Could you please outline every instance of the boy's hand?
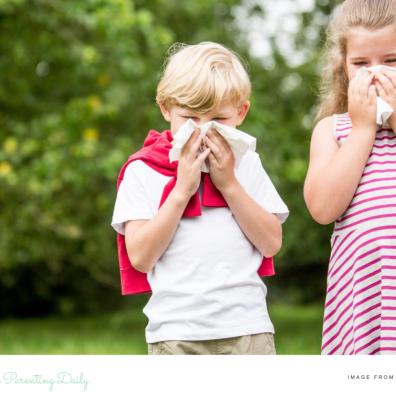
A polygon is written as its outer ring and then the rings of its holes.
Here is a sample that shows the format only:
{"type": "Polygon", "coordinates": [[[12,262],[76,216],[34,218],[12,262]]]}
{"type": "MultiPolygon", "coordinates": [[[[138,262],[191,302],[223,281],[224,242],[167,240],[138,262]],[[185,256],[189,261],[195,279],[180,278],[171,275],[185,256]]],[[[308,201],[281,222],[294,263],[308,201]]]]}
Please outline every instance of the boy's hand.
{"type": "Polygon", "coordinates": [[[396,71],[390,70],[383,67],[379,72],[375,72],[375,85],[378,91],[379,96],[384,100],[394,109],[394,113],[390,117],[388,121],[392,129],[396,134],[396,114],[395,116],[396,108],[396,71]]]}
{"type": "Polygon", "coordinates": [[[221,191],[236,181],[234,170],[235,164],[235,159],[230,146],[226,140],[216,130],[212,129],[205,136],[204,142],[210,150],[210,152],[208,156],[210,173],[210,177],[217,189],[221,191]]]}
{"type": "Polygon", "coordinates": [[[376,130],[376,91],[374,83],[374,73],[361,69],[356,74],[356,76],[349,82],[348,95],[348,112],[351,118],[353,129],[353,131],[358,131],[358,133],[368,133],[371,137],[375,136],[376,130]]]}
{"type": "Polygon", "coordinates": [[[175,187],[176,190],[181,192],[181,196],[189,198],[197,191],[201,180],[201,170],[202,164],[210,153],[210,149],[208,148],[201,152],[202,138],[199,128],[196,128],[192,135],[182,149],[181,152],[178,164],[177,175],[177,179],[175,187]]]}

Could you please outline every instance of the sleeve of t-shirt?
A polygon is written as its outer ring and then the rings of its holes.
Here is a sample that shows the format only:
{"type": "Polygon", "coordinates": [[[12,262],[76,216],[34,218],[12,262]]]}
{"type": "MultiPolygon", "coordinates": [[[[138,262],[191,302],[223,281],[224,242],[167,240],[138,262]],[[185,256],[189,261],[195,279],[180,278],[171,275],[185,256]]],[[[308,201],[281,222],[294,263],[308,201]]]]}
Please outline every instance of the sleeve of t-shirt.
{"type": "Polygon", "coordinates": [[[254,152],[254,159],[252,163],[251,171],[250,175],[251,177],[249,185],[249,191],[253,199],[269,212],[276,215],[281,223],[285,222],[289,214],[289,210],[284,202],[281,198],[269,177],[262,165],[259,154],[254,152]]]}
{"type": "Polygon", "coordinates": [[[133,161],[132,163],[128,165],[125,171],[123,180],[120,184],[117,194],[111,225],[115,230],[117,232],[124,235],[125,233],[125,222],[132,220],[137,220],[152,219],[154,215],[148,196],[143,184],[138,175],[138,168],[133,161]]]}

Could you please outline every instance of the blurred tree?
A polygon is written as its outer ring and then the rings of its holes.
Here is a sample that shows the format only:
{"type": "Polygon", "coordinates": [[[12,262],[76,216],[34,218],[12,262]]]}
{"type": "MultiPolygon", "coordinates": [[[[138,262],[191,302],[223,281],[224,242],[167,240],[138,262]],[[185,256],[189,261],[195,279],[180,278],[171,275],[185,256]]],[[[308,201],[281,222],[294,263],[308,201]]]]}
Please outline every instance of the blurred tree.
{"type": "Polygon", "coordinates": [[[175,41],[195,42],[209,39],[232,44],[232,7],[238,1],[228,0],[219,2],[207,1],[183,2],[164,0],[137,1],[117,0],[0,0],[0,202],[2,209],[0,216],[1,231],[0,246],[0,312],[22,314],[53,311],[68,312],[99,309],[119,303],[119,281],[114,231],[109,227],[115,196],[115,181],[121,164],[141,143],[149,128],[165,128],[155,104],[155,89],[167,49],[175,41]]]}
{"type": "MultiPolygon", "coordinates": [[[[277,260],[279,277],[273,278],[274,295],[307,301],[323,292],[323,274],[328,253],[329,230],[314,224],[307,213],[302,197],[302,185],[306,170],[310,130],[312,126],[317,83],[318,50],[322,44],[324,22],[335,2],[317,1],[313,11],[299,14],[300,33],[295,36],[295,48],[307,50],[304,61],[299,66],[291,65],[272,37],[274,68],[268,67],[260,60],[250,56],[248,39],[236,23],[235,10],[241,0],[202,0],[182,2],[174,0],[0,0],[0,205],[0,313],[7,314],[69,313],[97,310],[120,305],[119,279],[115,245],[115,234],[109,226],[115,197],[115,182],[120,166],[128,156],[140,146],[149,128],[162,129],[166,127],[155,104],[155,89],[168,48],[174,42],[218,41],[237,51],[248,61],[253,84],[252,111],[242,129],[257,136],[264,165],[293,213],[285,226],[284,247],[277,260]]],[[[242,5],[265,22],[265,11],[258,2],[246,1],[242,5]]]]}
{"type": "MultiPolygon", "coordinates": [[[[271,44],[270,59],[250,59],[254,92],[252,113],[246,122],[246,129],[258,136],[258,147],[264,165],[269,172],[292,214],[284,225],[283,243],[282,250],[276,258],[277,276],[266,281],[270,285],[269,294],[272,298],[304,302],[318,301],[323,298],[325,291],[325,282],[330,244],[331,226],[323,227],[313,221],[306,208],[303,198],[303,185],[308,163],[310,135],[313,128],[319,89],[319,78],[321,66],[321,56],[324,43],[325,31],[330,13],[340,1],[322,0],[313,3],[313,10],[295,13],[296,33],[287,37],[290,42],[287,47],[280,39],[284,39],[281,25],[269,39],[271,44]]],[[[260,5],[268,2],[252,0],[244,2],[255,18],[261,18],[264,24],[267,19],[266,8],[260,5]]]]}

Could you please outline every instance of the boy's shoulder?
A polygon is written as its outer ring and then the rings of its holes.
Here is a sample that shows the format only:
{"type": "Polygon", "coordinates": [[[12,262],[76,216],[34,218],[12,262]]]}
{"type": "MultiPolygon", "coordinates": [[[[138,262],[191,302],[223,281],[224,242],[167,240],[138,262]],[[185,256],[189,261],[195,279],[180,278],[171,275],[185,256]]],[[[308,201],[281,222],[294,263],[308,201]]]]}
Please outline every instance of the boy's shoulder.
{"type": "Polygon", "coordinates": [[[253,169],[257,167],[260,162],[261,165],[260,155],[256,152],[255,152],[248,150],[245,154],[241,159],[238,167],[237,170],[239,173],[244,175],[246,174],[250,174],[253,169]]]}
{"type": "Polygon", "coordinates": [[[241,163],[243,163],[247,165],[255,164],[256,163],[262,160],[260,160],[260,156],[256,151],[252,151],[248,150],[242,158],[241,161],[241,163]]]}
{"type": "Polygon", "coordinates": [[[131,161],[127,160],[122,166],[119,172],[119,178],[123,179],[128,178],[133,176],[137,176],[144,173],[146,169],[145,168],[147,167],[142,160],[135,160],[131,161]]]}
{"type": "Polygon", "coordinates": [[[143,162],[145,161],[140,160],[136,159],[138,160],[129,161],[129,164],[128,161],[124,164],[127,164],[125,169],[125,173],[145,172],[148,169],[146,168],[151,169],[143,162]]]}
{"type": "Polygon", "coordinates": [[[251,151],[248,151],[242,158],[237,169],[235,173],[239,181],[246,187],[250,185],[254,185],[258,180],[262,178],[263,173],[266,173],[262,164],[259,153],[251,151]]]}
{"type": "MultiPolygon", "coordinates": [[[[118,184],[120,184],[122,180],[128,180],[126,181],[137,180],[143,181],[148,180],[153,180],[153,173],[157,173],[142,160],[137,159],[129,162],[127,160],[122,167],[119,173],[118,180],[118,184]]],[[[155,179],[155,174],[154,177],[155,179]]]]}

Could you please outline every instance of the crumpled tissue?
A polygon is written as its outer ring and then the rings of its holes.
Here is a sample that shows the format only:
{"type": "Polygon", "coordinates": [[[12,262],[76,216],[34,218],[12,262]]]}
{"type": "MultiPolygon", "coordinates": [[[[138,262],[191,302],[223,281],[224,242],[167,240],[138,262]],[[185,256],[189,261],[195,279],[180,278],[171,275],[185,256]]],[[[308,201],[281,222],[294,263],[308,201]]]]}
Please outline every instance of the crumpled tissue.
{"type": "MultiPolygon", "coordinates": [[[[376,121],[377,125],[383,126],[387,126],[388,124],[387,122],[389,118],[392,114],[394,110],[387,102],[380,97],[378,95],[377,100],[377,110],[376,121]]],[[[365,70],[370,71],[380,71],[382,67],[383,68],[384,68],[396,71],[396,68],[384,65],[378,65],[376,66],[368,67],[364,67],[365,70]]]]}
{"type": "MultiPolygon", "coordinates": [[[[229,144],[234,155],[235,161],[235,168],[237,168],[242,158],[248,150],[254,152],[256,149],[256,138],[244,132],[237,129],[214,121],[211,121],[199,126],[201,135],[205,136],[208,131],[212,128],[217,130],[225,139],[229,144]]],[[[180,158],[181,150],[192,134],[197,126],[197,125],[193,120],[189,119],[182,125],[173,137],[172,145],[174,145],[169,152],[169,158],[170,162],[176,161],[180,158]]],[[[204,172],[209,173],[209,169],[204,160],[201,170],[204,172]]]]}

